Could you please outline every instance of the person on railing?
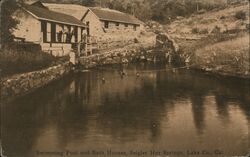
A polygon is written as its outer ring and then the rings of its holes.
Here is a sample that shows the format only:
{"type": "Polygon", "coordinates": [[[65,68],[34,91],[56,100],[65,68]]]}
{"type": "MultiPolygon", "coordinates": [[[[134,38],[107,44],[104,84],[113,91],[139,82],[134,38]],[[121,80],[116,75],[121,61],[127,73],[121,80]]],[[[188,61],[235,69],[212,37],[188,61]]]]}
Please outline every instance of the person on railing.
{"type": "Polygon", "coordinates": [[[62,38],[63,34],[62,29],[61,32],[60,30],[57,37],[58,41],[58,42],[62,42],[62,38]]]}
{"type": "Polygon", "coordinates": [[[81,49],[80,47],[81,51],[81,52],[85,52],[86,55],[87,53],[86,45],[87,41],[87,34],[83,33],[85,34],[82,34],[81,43],[81,49]]]}
{"type": "Polygon", "coordinates": [[[70,35],[71,35],[70,39],[71,43],[74,43],[78,41],[75,41],[75,31],[73,30],[72,29],[70,35]]]}
{"type": "Polygon", "coordinates": [[[71,33],[70,32],[66,32],[66,43],[70,43],[71,41],[71,33]]]}

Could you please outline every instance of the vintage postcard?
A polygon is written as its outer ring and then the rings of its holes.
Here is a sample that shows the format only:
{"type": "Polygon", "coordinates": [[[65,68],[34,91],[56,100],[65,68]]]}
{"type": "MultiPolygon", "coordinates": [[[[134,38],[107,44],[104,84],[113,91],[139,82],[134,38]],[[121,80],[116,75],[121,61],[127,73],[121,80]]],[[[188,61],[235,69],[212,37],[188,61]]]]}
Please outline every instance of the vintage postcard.
{"type": "Polygon", "coordinates": [[[0,157],[7,157],[250,157],[250,58],[249,41],[250,25],[249,0],[244,0],[0,0],[0,98],[1,116],[0,157]]]}

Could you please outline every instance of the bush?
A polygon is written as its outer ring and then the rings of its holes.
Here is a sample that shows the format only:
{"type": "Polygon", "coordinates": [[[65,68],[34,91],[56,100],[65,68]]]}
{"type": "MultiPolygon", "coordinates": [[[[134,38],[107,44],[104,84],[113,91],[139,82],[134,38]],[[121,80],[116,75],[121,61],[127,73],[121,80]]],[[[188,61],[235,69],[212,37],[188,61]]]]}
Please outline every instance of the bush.
{"type": "Polygon", "coordinates": [[[134,43],[139,43],[139,40],[136,38],[134,38],[134,43]]]}
{"type": "Polygon", "coordinates": [[[221,20],[226,19],[226,15],[225,17],[224,15],[220,17],[221,20]]]}
{"type": "Polygon", "coordinates": [[[217,26],[216,25],[212,31],[213,34],[220,34],[221,32],[221,28],[217,26]]]}
{"type": "Polygon", "coordinates": [[[193,28],[192,31],[193,34],[208,34],[209,32],[207,28],[201,29],[200,29],[196,27],[197,28],[193,28]]]}
{"type": "Polygon", "coordinates": [[[205,9],[202,9],[197,12],[199,14],[203,14],[207,12],[205,9]]]}
{"type": "Polygon", "coordinates": [[[229,29],[231,30],[227,30],[222,33],[226,34],[237,34],[243,30],[237,29],[229,29]]]}
{"type": "Polygon", "coordinates": [[[7,50],[7,48],[3,50],[0,50],[0,66],[1,76],[5,76],[14,74],[19,73],[28,72],[41,69],[48,67],[57,61],[57,58],[47,53],[41,51],[33,52],[23,51],[19,51],[8,48],[7,50]]]}
{"type": "Polygon", "coordinates": [[[250,31],[250,24],[246,24],[246,30],[249,31],[250,31]]]}
{"type": "Polygon", "coordinates": [[[193,35],[194,34],[200,33],[199,32],[198,28],[193,28],[192,31],[193,35]]]}
{"type": "Polygon", "coordinates": [[[209,32],[207,28],[205,29],[203,29],[198,32],[201,34],[208,34],[209,32]]]}
{"type": "Polygon", "coordinates": [[[245,20],[246,18],[246,13],[243,11],[239,11],[235,14],[235,18],[239,19],[240,20],[245,20]]]}

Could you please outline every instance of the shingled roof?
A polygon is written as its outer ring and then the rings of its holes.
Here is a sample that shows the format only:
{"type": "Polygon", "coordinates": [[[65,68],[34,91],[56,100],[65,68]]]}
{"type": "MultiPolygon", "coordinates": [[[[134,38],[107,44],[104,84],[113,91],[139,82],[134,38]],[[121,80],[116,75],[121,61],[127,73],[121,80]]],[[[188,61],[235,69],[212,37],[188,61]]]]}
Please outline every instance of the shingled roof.
{"type": "Polygon", "coordinates": [[[120,22],[124,23],[133,24],[139,25],[143,23],[143,22],[134,17],[134,16],[124,13],[114,10],[101,8],[100,8],[88,8],[101,20],[112,21],[116,22],[120,22]]]}
{"type": "Polygon", "coordinates": [[[45,20],[55,22],[62,23],[70,25],[85,27],[87,26],[79,20],[72,16],[65,14],[52,11],[51,10],[39,7],[30,5],[22,5],[21,7],[25,10],[31,14],[36,18],[40,20],[45,20]]]}
{"type": "Polygon", "coordinates": [[[43,5],[47,7],[49,9],[56,12],[67,14],[72,16],[78,19],[79,20],[81,20],[84,15],[88,9],[87,7],[81,5],[73,4],[66,4],[50,3],[43,3],[43,5]]]}

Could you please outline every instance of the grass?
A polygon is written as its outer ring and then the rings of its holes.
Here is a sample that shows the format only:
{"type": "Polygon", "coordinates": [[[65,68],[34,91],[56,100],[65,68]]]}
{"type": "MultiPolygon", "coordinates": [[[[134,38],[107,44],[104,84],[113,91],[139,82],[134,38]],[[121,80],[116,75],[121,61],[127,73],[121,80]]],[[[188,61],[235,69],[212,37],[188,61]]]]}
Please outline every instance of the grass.
{"type": "Polygon", "coordinates": [[[182,62],[189,61],[190,57],[190,64],[194,65],[197,69],[208,69],[214,72],[223,73],[238,76],[242,75],[250,77],[250,73],[249,68],[250,64],[249,51],[249,5],[243,4],[235,6],[229,6],[225,8],[207,12],[203,14],[198,15],[194,15],[187,19],[177,20],[166,27],[167,31],[169,32],[169,36],[171,36],[179,47],[179,52],[178,52],[182,62]]]}
{"type": "Polygon", "coordinates": [[[246,31],[242,31],[235,34],[226,33],[212,34],[200,40],[196,40],[186,41],[181,40],[177,41],[180,47],[179,56],[181,56],[182,62],[184,62],[186,58],[191,57],[190,63],[197,68],[202,69],[208,69],[214,72],[222,73],[230,75],[239,76],[250,76],[250,67],[249,44],[249,33],[246,31]]]}
{"type": "Polygon", "coordinates": [[[11,75],[19,73],[29,72],[42,69],[50,66],[54,64],[58,61],[58,58],[57,58],[46,53],[41,51],[33,52],[22,51],[18,51],[11,49],[3,49],[5,50],[0,50],[0,71],[1,77],[5,77],[11,75]]]}
{"type": "Polygon", "coordinates": [[[246,25],[249,24],[249,5],[242,5],[238,6],[229,6],[223,9],[215,11],[209,11],[204,14],[190,16],[189,18],[180,19],[173,22],[169,25],[167,27],[167,31],[173,34],[174,35],[182,35],[183,34],[190,37],[201,34],[210,34],[212,31],[213,33],[224,32],[230,30],[236,29],[241,30],[245,29],[246,25]]]}
{"type": "Polygon", "coordinates": [[[241,33],[235,34],[223,33],[215,34],[211,34],[206,37],[199,40],[192,40],[188,41],[184,40],[177,40],[178,43],[180,47],[180,53],[183,53],[191,55],[192,54],[198,49],[202,48],[208,45],[212,45],[217,43],[225,41],[232,40],[240,36],[242,36],[242,34],[246,34],[243,32],[241,33]]]}
{"type": "Polygon", "coordinates": [[[238,11],[237,13],[236,11],[235,17],[238,19],[242,20],[246,20],[246,13],[243,11],[238,11]]]}
{"type": "Polygon", "coordinates": [[[250,68],[249,70],[250,65],[249,56],[249,35],[244,35],[233,39],[213,44],[209,44],[206,46],[202,48],[197,49],[195,52],[195,64],[200,66],[201,67],[211,68],[214,71],[234,74],[245,75],[249,75],[250,73],[250,68]]]}

